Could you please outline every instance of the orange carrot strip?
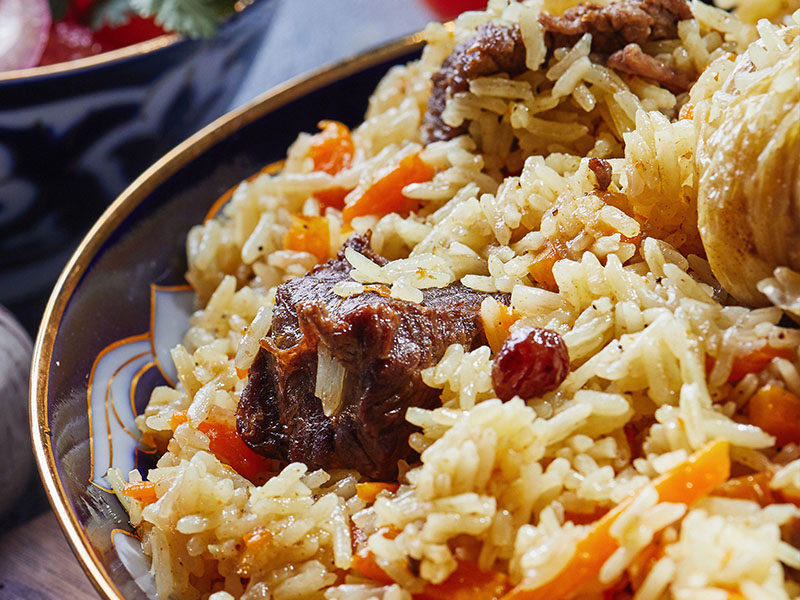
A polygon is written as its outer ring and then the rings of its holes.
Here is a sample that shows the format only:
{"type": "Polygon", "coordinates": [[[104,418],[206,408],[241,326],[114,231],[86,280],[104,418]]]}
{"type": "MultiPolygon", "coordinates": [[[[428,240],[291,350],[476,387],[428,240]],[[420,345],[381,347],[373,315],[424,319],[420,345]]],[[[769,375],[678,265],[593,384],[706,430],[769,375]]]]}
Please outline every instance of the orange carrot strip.
{"type": "Polygon", "coordinates": [[[351,189],[340,187],[335,187],[318,191],[313,194],[316,199],[324,206],[333,208],[339,210],[343,210],[345,203],[345,198],[351,189]]]}
{"type": "Polygon", "coordinates": [[[171,418],[169,424],[172,431],[175,431],[180,424],[186,423],[188,419],[186,411],[181,411],[173,414],[171,418]]]}
{"type": "Polygon", "coordinates": [[[377,563],[374,556],[366,546],[353,555],[351,564],[351,568],[357,571],[366,577],[374,581],[387,585],[394,583],[394,580],[387,574],[383,570],[377,563]]]}
{"type": "Polygon", "coordinates": [[[284,247],[289,250],[307,252],[316,257],[319,263],[326,261],[330,256],[330,237],[328,220],[324,217],[319,217],[299,215],[295,215],[284,239],[284,247]]]}
{"type": "Polygon", "coordinates": [[[259,547],[269,542],[273,539],[272,533],[264,527],[259,527],[254,530],[244,535],[243,538],[245,545],[248,549],[259,547]]]}
{"type": "Polygon", "coordinates": [[[643,238],[643,234],[640,230],[640,233],[632,237],[624,236],[626,235],[621,235],[620,241],[623,243],[631,243],[637,246],[641,244],[643,238]]]}
{"type": "Polygon", "coordinates": [[[551,291],[557,291],[558,289],[552,270],[556,262],[566,257],[566,248],[560,243],[547,242],[546,246],[538,252],[529,268],[529,272],[533,280],[542,287],[551,291]]]}
{"type": "Polygon", "coordinates": [[[428,181],[433,177],[434,168],[426,163],[415,153],[404,158],[393,168],[380,177],[358,197],[345,207],[342,214],[345,224],[349,224],[353,218],[366,215],[376,215],[381,216],[392,213],[397,213],[404,217],[413,211],[419,208],[418,202],[403,195],[402,190],[406,185],[428,181]]]}
{"type": "Polygon", "coordinates": [[[497,319],[497,323],[484,323],[484,331],[489,345],[494,353],[499,352],[510,333],[510,328],[520,317],[511,307],[497,301],[498,310],[497,319]]]}
{"type": "MultiPolygon", "coordinates": [[[[353,541],[360,540],[363,544],[361,548],[354,552],[351,567],[366,577],[373,580],[386,585],[394,583],[393,579],[379,566],[373,554],[369,549],[366,544],[368,537],[364,531],[354,526],[353,527],[353,541]]],[[[393,539],[399,535],[400,530],[390,527],[383,527],[377,531],[384,537],[389,539],[393,539]]]]}
{"type": "Polygon", "coordinates": [[[340,122],[329,120],[319,121],[318,127],[323,131],[313,136],[309,148],[309,155],[313,161],[315,170],[325,172],[333,175],[350,166],[355,150],[349,128],[340,122]]]}
{"type": "Polygon", "coordinates": [[[219,458],[225,462],[242,476],[252,480],[270,469],[271,462],[251,450],[242,440],[234,427],[224,424],[204,421],[197,428],[209,438],[209,449],[219,458]]]}
{"type": "Polygon", "coordinates": [[[368,503],[373,503],[380,492],[386,490],[394,492],[398,489],[399,485],[395,483],[371,482],[356,483],[356,489],[358,497],[362,500],[368,503]]]}
{"type": "MultiPolygon", "coordinates": [[[[422,592],[414,595],[414,600],[498,600],[508,589],[507,577],[504,573],[480,571],[475,564],[467,561],[459,561],[457,568],[446,581],[440,584],[427,584],[422,592]]],[[[394,583],[393,579],[379,566],[375,558],[366,545],[367,535],[353,524],[352,536],[362,548],[354,551],[351,568],[368,578],[385,585],[394,583]]],[[[386,538],[393,539],[401,532],[389,526],[378,531],[386,538]]],[[[375,483],[380,486],[393,484],[375,483]]]]}
{"type": "Polygon", "coordinates": [[[241,369],[237,367],[236,368],[236,372],[237,376],[239,379],[243,379],[247,377],[249,373],[249,369],[241,369]]]}
{"type": "MultiPolygon", "coordinates": [[[[785,348],[775,348],[768,345],[749,354],[740,356],[734,358],[728,382],[736,382],[740,380],[749,373],[757,373],[766,368],[772,359],[776,357],[780,357],[788,359],[792,359],[796,356],[792,350],[785,348]]],[[[714,368],[716,361],[714,357],[706,356],[705,366],[707,374],[714,368]]]]}
{"type": "Polygon", "coordinates": [[[505,594],[509,587],[506,575],[500,572],[488,571],[481,571],[474,563],[467,561],[459,561],[457,568],[442,584],[427,584],[422,592],[414,595],[414,600],[495,600],[500,598],[505,594]]]}
{"type": "Polygon", "coordinates": [[[141,442],[142,446],[153,448],[157,448],[158,450],[159,444],[159,440],[154,436],[152,432],[144,432],[141,437],[141,442]]]}
{"type": "MultiPolygon", "coordinates": [[[[507,576],[502,573],[489,571],[485,572],[478,569],[476,565],[468,561],[459,561],[457,568],[446,581],[440,584],[427,584],[422,592],[414,595],[414,600],[498,600],[508,589],[507,576]]],[[[372,580],[387,585],[394,583],[393,579],[379,566],[374,556],[365,545],[359,550],[354,553],[351,568],[372,580]]],[[[392,528],[384,528],[380,533],[391,540],[401,532],[392,528]]],[[[366,538],[361,530],[354,527],[353,536],[366,538]]]]}
{"type": "Polygon", "coordinates": [[[748,414],[751,423],[759,427],[768,433],[775,436],[777,445],[781,446],[791,442],[800,443],[800,398],[780,387],[768,385],[758,390],[748,402],[748,414]]]}
{"type": "Polygon", "coordinates": [[[795,353],[791,350],[786,348],[774,348],[770,346],[766,346],[747,355],[741,356],[734,359],[729,381],[734,382],[739,380],[749,373],[756,373],[761,371],[766,368],[772,359],[776,357],[791,359],[795,357],[795,353]]]}
{"type": "Polygon", "coordinates": [[[123,488],[122,493],[125,496],[143,503],[144,504],[150,504],[157,501],[156,488],[155,482],[147,481],[142,481],[140,482],[134,482],[126,483],[123,488]]]}
{"type": "Polygon", "coordinates": [[[655,488],[659,496],[659,502],[665,502],[691,504],[705,496],[719,484],[728,479],[730,472],[729,443],[724,440],[713,440],[697,451],[685,461],[649,484],[655,488]]]}
{"type": "MultiPolygon", "coordinates": [[[[421,592],[413,596],[415,600],[496,600],[502,597],[508,589],[507,575],[499,572],[479,570],[476,565],[468,561],[460,561],[456,569],[447,580],[440,584],[427,584],[421,592]]],[[[387,586],[395,582],[378,564],[373,554],[365,547],[354,554],[351,567],[366,577],[387,586]]]]}
{"type": "MultiPolygon", "coordinates": [[[[355,152],[355,147],[349,129],[342,123],[335,121],[321,121],[318,126],[323,130],[313,137],[309,149],[309,155],[312,159],[315,170],[325,172],[333,175],[350,166],[355,152]]],[[[344,206],[344,198],[352,190],[340,187],[335,187],[315,192],[314,197],[324,206],[341,210],[344,206]]]]}
{"type": "MultiPolygon", "coordinates": [[[[236,472],[251,480],[264,473],[271,470],[272,462],[252,451],[241,439],[235,427],[220,423],[205,421],[200,423],[197,429],[204,433],[209,439],[209,450],[236,472]]],[[[189,421],[185,410],[173,414],[170,420],[170,428],[174,431],[180,425],[189,421]]]]}
{"type": "MultiPolygon", "coordinates": [[[[635,495],[621,503],[597,522],[577,544],[576,552],[561,571],[549,581],[535,588],[526,588],[523,583],[505,596],[503,600],[547,600],[554,599],[567,600],[574,597],[588,584],[594,582],[603,564],[619,547],[619,542],[610,535],[610,528],[623,511],[631,505],[635,495]]],[[[722,439],[708,444],[693,454],[689,459],[648,484],[648,488],[655,488],[660,502],[691,503],[708,494],[711,490],[729,477],[730,469],[729,444],[722,439]]]]}

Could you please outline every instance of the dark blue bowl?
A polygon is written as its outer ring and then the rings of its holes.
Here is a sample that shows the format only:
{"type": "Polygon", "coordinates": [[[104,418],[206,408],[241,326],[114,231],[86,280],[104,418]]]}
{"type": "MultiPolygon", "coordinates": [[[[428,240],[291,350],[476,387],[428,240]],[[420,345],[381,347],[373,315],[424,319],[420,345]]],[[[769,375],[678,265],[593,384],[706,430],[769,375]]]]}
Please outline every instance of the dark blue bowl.
{"type": "Polygon", "coordinates": [[[133,415],[142,412],[152,389],[170,375],[159,360],[165,340],[155,333],[166,320],[168,330],[180,331],[180,315],[191,309],[191,294],[181,293],[186,268],[185,241],[189,228],[202,221],[219,196],[239,182],[284,157],[287,148],[300,131],[315,131],[318,120],[330,117],[354,126],[362,120],[370,93],[391,65],[408,61],[420,51],[420,35],[384,47],[269,92],[245,108],[226,115],[180,145],[144,173],[108,208],[86,237],[62,273],[47,307],[35,348],[31,378],[31,429],[36,459],[50,501],[58,519],[79,560],[102,596],[111,600],[148,598],[135,579],[146,580],[146,566],[120,503],[104,488],[104,475],[109,463],[126,471],[149,459],[131,438],[133,415]],[[155,308],[166,303],[166,316],[155,308]]]}
{"type": "Polygon", "coordinates": [[[277,4],[276,0],[259,0],[225,22],[212,40],[202,41],[167,35],[97,56],[45,67],[0,73],[0,303],[11,307],[31,330],[37,326],[49,291],[80,239],[115,197],[161,155],[225,111],[252,63],[277,4]]]}

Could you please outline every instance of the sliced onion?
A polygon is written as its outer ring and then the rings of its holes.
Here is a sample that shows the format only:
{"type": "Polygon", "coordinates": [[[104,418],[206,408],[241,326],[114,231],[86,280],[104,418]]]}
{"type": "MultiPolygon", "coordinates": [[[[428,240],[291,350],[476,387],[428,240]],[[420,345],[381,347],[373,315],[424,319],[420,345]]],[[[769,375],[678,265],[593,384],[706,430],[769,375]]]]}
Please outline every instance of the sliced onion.
{"type": "Polygon", "coordinates": [[[37,65],[43,53],[48,40],[52,19],[48,0],[0,0],[0,72],[10,70],[33,67],[37,65]]]}
{"type": "Polygon", "coordinates": [[[339,360],[335,358],[324,344],[320,343],[318,347],[318,360],[315,391],[315,396],[321,400],[324,416],[330,417],[338,412],[343,398],[346,367],[339,360]]]}

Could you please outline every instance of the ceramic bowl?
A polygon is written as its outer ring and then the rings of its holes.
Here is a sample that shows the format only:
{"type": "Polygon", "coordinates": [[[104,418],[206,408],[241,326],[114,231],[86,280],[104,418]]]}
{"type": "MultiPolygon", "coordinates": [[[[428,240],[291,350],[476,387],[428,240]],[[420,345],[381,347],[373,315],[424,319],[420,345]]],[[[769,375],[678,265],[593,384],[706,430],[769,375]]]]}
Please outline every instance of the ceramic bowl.
{"type": "Polygon", "coordinates": [[[267,93],[249,106],[225,116],[178,146],[140,176],[106,211],[84,239],[63,272],[49,301],[35,347],[31,383],[31,425],[35,456],[49,499],[68,539],[91,580],[106,599],[155,598],[145,559],[121,506],[109,490],[105,474],[109,467],[145,469],[155,459],[140,446],[133,416],[143,411],[152,388],[175,378],[168,352],[186,330],[194,297],[184,284],[185,261],[184,242],[189,228],[220,207],[216,200],[234,185],[280,159],[300,131],[315,131],[318,120],[330,117],[354,126],[362,120],[370,93],[391,65],[408,61],[420,51],[419,35],[396,42],[267,93]]]}
{"type": "Polygon", "coordinates": [[[276,0],[257,0],[224,23],[214,38],[206,41],[185,39],[175,35],[166,35],[104,54],[60,64],[0,73],[0,301],[19,315],[30,329],[38,324],[45,300],[61,269],[89,227],[120,192],[161,155],[225,111],[252,63],[277,4],[276,0]]]}

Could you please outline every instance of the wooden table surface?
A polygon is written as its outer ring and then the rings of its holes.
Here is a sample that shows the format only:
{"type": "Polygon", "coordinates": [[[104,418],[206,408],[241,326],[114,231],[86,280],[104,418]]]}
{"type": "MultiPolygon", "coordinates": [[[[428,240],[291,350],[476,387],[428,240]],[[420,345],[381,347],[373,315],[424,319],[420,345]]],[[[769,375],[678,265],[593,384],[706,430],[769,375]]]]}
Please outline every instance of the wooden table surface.
{"type": "Polygon", "coordinates": [[[100,598],[72,552],[52,512],[48,512],[0,537],[0,600],[96,600],[100,598]]]}

